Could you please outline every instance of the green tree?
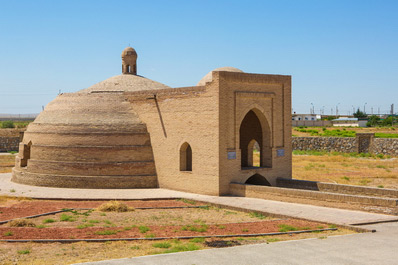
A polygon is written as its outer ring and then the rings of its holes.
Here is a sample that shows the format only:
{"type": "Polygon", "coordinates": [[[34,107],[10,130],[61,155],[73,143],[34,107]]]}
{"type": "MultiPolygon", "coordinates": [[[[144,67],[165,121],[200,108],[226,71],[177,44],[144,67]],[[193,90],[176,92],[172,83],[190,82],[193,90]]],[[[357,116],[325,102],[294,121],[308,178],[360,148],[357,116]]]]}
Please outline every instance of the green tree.
{"type": "Polygon", "coordinates": [[[367,117],[366,113],[363,112],[358,108],[356,112],[354,114],[353,113],[354,117],[359,118],[365,118],[367,117]]]}
{"type": "Polygon", "coordinates": [[[379,118],[377,115],[373,115],[369,117],[367,125],[369,127],[373,127],[378,125],[380,120],[380,116],[379,118]]]}

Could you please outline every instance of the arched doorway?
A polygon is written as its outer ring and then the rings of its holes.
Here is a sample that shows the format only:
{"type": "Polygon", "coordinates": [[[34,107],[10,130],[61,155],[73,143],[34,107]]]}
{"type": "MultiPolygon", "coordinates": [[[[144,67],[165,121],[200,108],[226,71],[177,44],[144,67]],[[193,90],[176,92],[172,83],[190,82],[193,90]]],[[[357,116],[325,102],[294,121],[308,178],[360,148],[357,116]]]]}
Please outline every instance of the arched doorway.
{"type": "Polygon", "coordinates": [[[255,185],[270,186],[272,185],[268,182],[266,178],[258,174],[256,174],[247,179],[248,180],[244,183],[246,184],[255,185]]]}
{"type": "Polygon", "coordinates": [[[248,112],[245,116],[241,123],[239,132],[240,136],[241,162],[241,168],[250,168],[256,166],[255,161],[256,156],[259,156],[259,167],[272,167],[272,159],[271,136],[270,128],[266,119],[264,115],[257,109],[253,109],[248,112]],[[259,149],[257,155],[256,153],[255,146],[259,149]]]}

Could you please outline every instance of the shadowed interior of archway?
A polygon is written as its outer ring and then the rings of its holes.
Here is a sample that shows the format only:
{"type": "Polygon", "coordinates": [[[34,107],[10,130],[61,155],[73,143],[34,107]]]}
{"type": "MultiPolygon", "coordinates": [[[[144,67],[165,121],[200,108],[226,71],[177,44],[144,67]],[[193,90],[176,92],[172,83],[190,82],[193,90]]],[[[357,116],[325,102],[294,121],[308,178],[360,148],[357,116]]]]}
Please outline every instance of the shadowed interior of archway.
{"type": "Polygon", "coordinates": [[[258,185],[267,186],[271,186],[271,185],[266,179],[266,178],[258,174],[256,174],[252,176],[245,182],[245,184],[258,185]]]}
{"type": "MultiPolygon", "coordinates": [[[[272,152],[270,140],[270,128],[263,114],[261,121],[258,116],[254,110],[250,110],[246,115],[242,121],[239,132],[240,134],[241,163],[241,168],[249,168],[254,166],[253,161],[253,150],[255,146],[255,143],[257,143],[259,148],[260,164],[255,166],[265,167],[272,167],[272,152]]],[[[259,113],[260,115],[263,113],[259,113]]]]}

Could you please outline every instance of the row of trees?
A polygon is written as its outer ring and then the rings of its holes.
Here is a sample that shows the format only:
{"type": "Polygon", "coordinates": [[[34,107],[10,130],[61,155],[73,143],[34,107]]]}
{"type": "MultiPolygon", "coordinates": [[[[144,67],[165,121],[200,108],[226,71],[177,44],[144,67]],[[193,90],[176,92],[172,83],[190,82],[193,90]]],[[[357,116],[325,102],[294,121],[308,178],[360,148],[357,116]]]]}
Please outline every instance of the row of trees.
{"type": "Polygon", "coordinates": [[[367,126],[369,127],[382,126],[393,126],[394,124],[398,124],[398,120],[396,117],[390,116],[382,120],[379,116],[375,115],[368,116],[368,115],[359,109],[354,113],[354,117],[359,118],[368,118],[367,126]]]}

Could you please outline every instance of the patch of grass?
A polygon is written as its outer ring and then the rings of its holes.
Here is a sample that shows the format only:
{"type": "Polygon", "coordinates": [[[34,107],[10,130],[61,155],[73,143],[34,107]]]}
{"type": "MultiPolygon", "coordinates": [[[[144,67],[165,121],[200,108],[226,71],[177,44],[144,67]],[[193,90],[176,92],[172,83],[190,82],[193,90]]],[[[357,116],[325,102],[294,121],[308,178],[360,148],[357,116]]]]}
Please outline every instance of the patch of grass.
{"type": "Polygon", "coordinates": [[[30,250],[21,250],[16,252],[19,254],[29,254],[30,252],[30,250]]]}
{"type": "Polygon", "coordinates": [[[44,224],[56,222],[56,220],[54,219],[48,218],[50,219],[47,219],[43,220],[43,222],[44,224]]]}
{"type": "Polygon", "coordinates": [[[201,243],[205,242],[205,238],[194,238],[190,240],[190,242],[195,243],[201,243]]]}
{"type": "Polygon", "coordinates": [[[106,216],[106,213],[100,213],[100,216],[106,216]]]}
{"type": "Polygon", "coordinates": [[[92,227],[95,225],[93,224],[88,223],[84,224],[81,224],[76,227],[76,228],[80,229],[89,228],[87,227],[92,227]]]}
{"type": "Polygon", "coordinates": [[[171,248],[164,251],[164,253],[173,253],[178,252],[191,251],[198,250],[201,248],[195,244],[191,243],[186,244],[176,245],[171,248]]]}
{"type": "Polygon", "coordinates": [[[77,220],[73,217],[73,216],[65,214],[61,214],[60,219],[60,221],[67,222],[73,222],[77,220]]]}
{"type": "Polygon", "coordinates": [[[139,226],[138,228],[140,232],[141,233],[145,233],[151,230],[150,229],[150,228],[146,226],[139,226]]]}
{"type": "Polygon", "coordinates": [[[276,242],[280,241],[280,239],[278,238],[269,238],[268,240],[267,238],[267,243],[276,242]]]}
{"type": "Polygon", "coordinates": [[[249,230],[247,229],[242,229],[242,232],[249,232],[249,230]]]}
{"type": "Polygon", "coordinates": [[[35,223],[27,219],[16,219],[9,222],[9,226],[12,227],[36,227],[35,223]]]}
{"type": "Polygon", "coordinates": [[[217,225],[217,228],[221,229],[225,229],[226,228],[225,225],[217,225]]]}
{"type": "Polygon", "coordinates": [[[179,199],[175,199],[178,201],[181,201],[187,204],[196,205],[196,202],[195,201],[183,198],[179,199]]]}
{"type": "Polygon", "coordinates": [[[236,215],[237,213],[238,212],[228,211],[226,210],[224,213],[224,215],[236,215]]]}
{"type": "Polygon", "coordinates": [[[264,219],[267,217],[261,213],[255,212],[250,212],[249,215],[250,217],[260,219],[264,219]]]}
{"type": "Polygon", "coordinates": [[[131,246],[130,249],[135,250],[139,250],[140,248],[140,246],[131,246]]]}
{"type": "Polygon", "coordinates": [[[318,239],[326,239],[328,237],[326,236],[320,236],[322,237],[318,237],[318,239]]]}
{"type": "Polygon", "coordinates": [[[36,228],[42,229],[48,227],[42,224],[41,225],[37,225],[36,228]]]}
{"type": "Polygon", "coordinates": [[[13,232],[11,231],[6,231],[4,234],[4,236],[12,236],[13,234],[13,232]]]}
{"type": "Polygon", "coordinates": [[[17,191],[14,189],[10,189],[11,194],[12,193],[15,193],[17,191]]]}
{"type": "Polygon", "coordinates": [[[156,236],[156,235],[152,233],[150,234],[145,235],[145,238],[155,238],[156,236]]]}
{"type": "Polygon", "coordinates": [[[171,243],[167,242],[158,242],[160,243],[156,243],[152,244],[153,247],[160,248],[169,248],[173,245],[171,243]]]}
{"type": "Polygon", "coordinates": [[[371,180],[366,179],[362,179],[359,181],[359,185],[367,186],[371,181],[371,180]]]}
{"type": "Polygon", "coordinates": [[[330,224],[329,227],[330,228],[335,229],[333,228],[337,228],[338,227],[334,224],[330,224]]]}
{"type": "Polygon", "coordinates": [[[118,201],[111,201],[104,203],[97,208],[98,211],[105,212],[122,212],[132,211],[136,210],[132,207],[128,207],[125,203],[118,201]]]}
{"type": "Polygon", "coordinates": [[[100,221],[98,220],[89,220],[89,223],[93,223],[92,224],[96,223],[100,223],[100,221]]]}
{"type": "Polygon", "coordinates": [[[284,224],[282,224],[278,225],[279,229],[280,227],[279,232],[283,232],[296,231],[298,230],[298,228],[290,225],[284,224]]]}
{"type": "Polygon", "coordinates": [[[350,178],[346,176],[343,176],[341,179],[348,181],[350,181],[350,178]]]}
{"type": "Polygon", "coordinates": [[[376,187],[380,188],[384,188],[384,186],[383,185],[379,185],[376,187]]]}
{"type": "Polygon", "coordinates": [[[206,232],[208,228],[209,227],[205,224],[203,224],[199,226],[195,225],[188,225],[182,226],[181,230],[186,231],[200,232],[206,232]]]}
{"type": "Polygon", "coordinates": [[[101,231],[96,231],[95,234],[100,235],[111,235],[116,234],[119,232],[116,230],[105,230],[101,231]]]}

